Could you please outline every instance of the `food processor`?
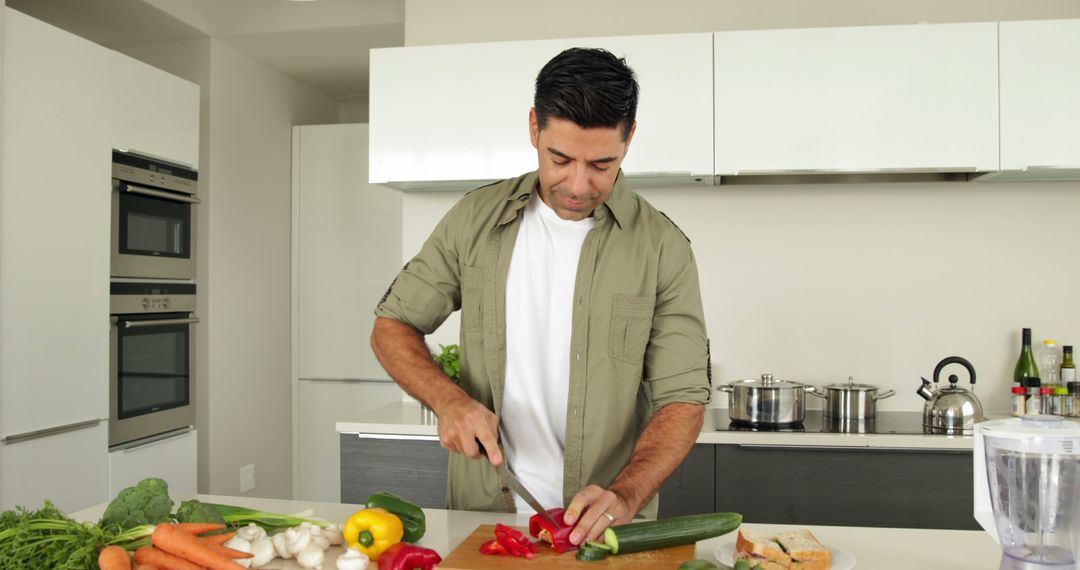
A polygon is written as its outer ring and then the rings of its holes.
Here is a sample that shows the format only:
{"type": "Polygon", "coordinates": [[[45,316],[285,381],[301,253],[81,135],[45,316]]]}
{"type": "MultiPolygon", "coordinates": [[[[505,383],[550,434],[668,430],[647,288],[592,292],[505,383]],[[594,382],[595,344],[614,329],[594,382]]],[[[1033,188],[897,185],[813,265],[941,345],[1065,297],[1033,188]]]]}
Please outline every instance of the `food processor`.
{"type": "Polygon", "coordinates": [[[999,542],[1003,552],[999,570],[1077,570],[1080,553],[1080,423],[1057,416],[1035,415],[976,423],[974,457],[975,517],[979,524],[999,542]]]}

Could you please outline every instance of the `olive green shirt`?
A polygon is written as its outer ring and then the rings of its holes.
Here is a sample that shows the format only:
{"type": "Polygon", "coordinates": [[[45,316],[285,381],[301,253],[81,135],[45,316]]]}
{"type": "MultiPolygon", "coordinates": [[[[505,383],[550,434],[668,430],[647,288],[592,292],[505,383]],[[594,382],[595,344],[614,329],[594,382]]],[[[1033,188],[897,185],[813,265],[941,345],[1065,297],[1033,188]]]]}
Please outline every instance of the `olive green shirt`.
{"type": "MultiPolygon", "coordinates": [[[[582,245],[575,285],[572,325],[563,486],[564,506],[588,483],[607,487],[629,460],[633,447],[653,412],[670,402],[707,403],[710,397],[709,356],[696,264],[688,238],[664,215],[630,190],[621,171],[609,198],[594,212],[595,224],[582,245]]],[[[525,205],[536,186],[539,174],[534,172],[470,191],[444,216],[420,251],[399,274],[376,309],[376,315],[405,322],[426,335],[437,329],[452,312],[461,309],[461,389],[499,415],[503,396],[505,361],[505,312],[505,289],[511,256],[525,205]]],[[[513,498],[487,460],[473,460],[452,452],[449,466],[448,509],[514,512],[513,498]]],[[[655,518],[657,503],[655,496],[640,513],[655,518]]]]}

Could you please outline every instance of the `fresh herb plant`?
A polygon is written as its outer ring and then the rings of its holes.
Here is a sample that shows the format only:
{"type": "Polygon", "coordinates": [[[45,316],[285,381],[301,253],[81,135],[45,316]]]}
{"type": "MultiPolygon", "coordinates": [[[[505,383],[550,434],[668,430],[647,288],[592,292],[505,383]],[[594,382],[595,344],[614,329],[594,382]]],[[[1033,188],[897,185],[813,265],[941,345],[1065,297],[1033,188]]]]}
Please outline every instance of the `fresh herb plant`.
{"type": "Polygon", "coordinates": [[[445,345],[440,344],[441,353],[437,354],[433,354],[433,358],[437,364],[439,364],[445,374],[455,381],[459,381],[461,372],[460,355],[460,349],[457,344],[445,345]]]}

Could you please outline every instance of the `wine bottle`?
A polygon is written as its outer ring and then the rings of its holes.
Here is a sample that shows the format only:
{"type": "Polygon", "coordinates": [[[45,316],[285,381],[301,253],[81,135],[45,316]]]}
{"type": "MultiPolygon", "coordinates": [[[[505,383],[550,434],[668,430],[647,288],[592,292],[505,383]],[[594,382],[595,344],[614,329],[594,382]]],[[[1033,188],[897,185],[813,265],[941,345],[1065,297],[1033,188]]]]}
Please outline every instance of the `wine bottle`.
{"type": "Polygon", "coordinates": [[[1074,382],[1076,379],[1076,367],[1073,360],[1073,348],[1070,344],[1063,347],[1063,360],[1061,366],[1060,373],[1061,385],[1067,387],[1067,382],[1074,382]]]}
{"type": "Polygon", "coordinates": [[[1040,377],[1039,371],[1034,358],[1031,345],[1031,328],[1022,328],[1022,340],[1021,351],[1014,370],[1014,386],[1026,386],[1024,378],[1036,378],[1040,377]]]}

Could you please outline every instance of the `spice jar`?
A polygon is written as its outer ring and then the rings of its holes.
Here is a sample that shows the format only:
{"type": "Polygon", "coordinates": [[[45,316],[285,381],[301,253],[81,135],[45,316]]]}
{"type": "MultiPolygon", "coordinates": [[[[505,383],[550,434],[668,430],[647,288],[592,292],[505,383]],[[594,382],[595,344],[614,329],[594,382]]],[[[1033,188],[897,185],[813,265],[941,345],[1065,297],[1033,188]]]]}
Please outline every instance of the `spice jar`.
{"type": "Polygon", "coordinates": [[[1051,411],[1054,391],[1053,387],[1046,386],[1039,389],[1041,398],[1040,407],[1040,413],[1043,415],[1051,415],[1051,411]]]}
{"type": "Polygon", "coordinates": [[[1080,382],[1075,381],[1071,382],[1068,382],[1069,399],[1071,402],[1071,407],[1068,408],[1068,415],[1075,417],[1080,417],[1080,382]]]}
{"type": "Polygon", "coordinates": [[[1027,395],[1025,415],[1036,415],[1041,414],[1042,407],[1041,386],[1041,380],[1038,378],[1027,378],[1025,381],[1027,395]]]}
{"type": "Polygon", "coordinates": [[[1062,386],[1054,386],[1053,391],[1051,413],[1060,416],[1065,415],[1066,403],[1070,400],[1067,388],[1062,386]]]}
{"type": "Polygon", "coordinates": [[[1012,416],[1021,416],[1025,415],[1027,397],[1025,388],[1021,386],[1012,387],[1011,410],[1012,416]]]}

